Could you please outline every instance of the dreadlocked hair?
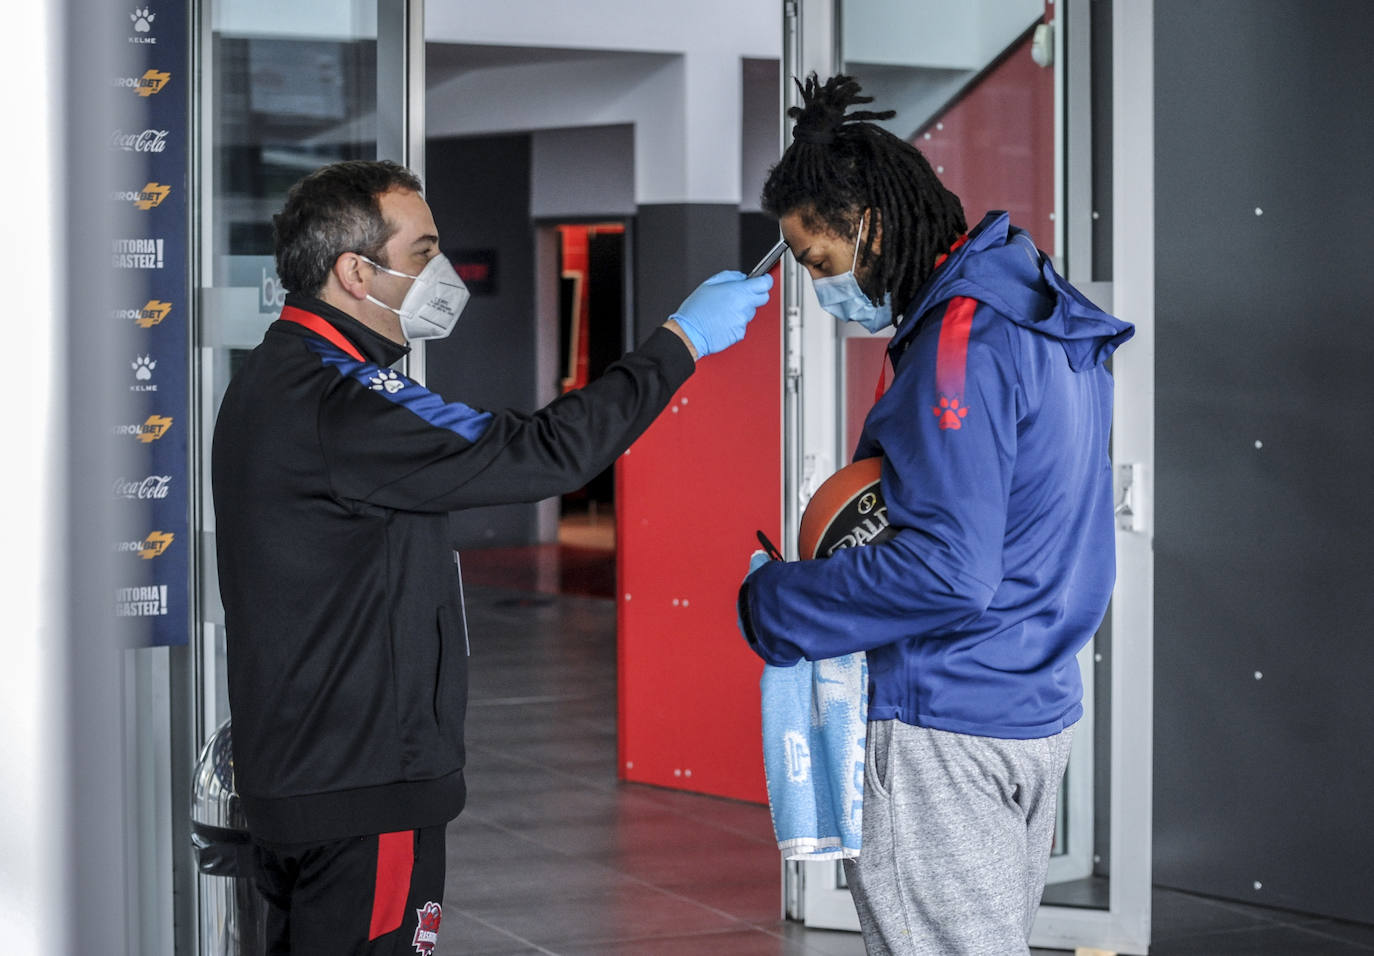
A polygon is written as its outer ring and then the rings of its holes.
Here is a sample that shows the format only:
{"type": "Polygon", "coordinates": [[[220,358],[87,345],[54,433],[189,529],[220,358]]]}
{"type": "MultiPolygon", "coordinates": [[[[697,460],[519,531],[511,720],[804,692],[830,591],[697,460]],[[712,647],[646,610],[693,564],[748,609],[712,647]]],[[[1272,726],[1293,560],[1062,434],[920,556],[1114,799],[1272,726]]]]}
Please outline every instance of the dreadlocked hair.
{"type": "Polygon", "coordinates": [[[861,95],[861,85],[851,76],[837,75],[821,83],[814,72],[802,83],[796,80],[804,105],[789,108],[788,116],[796,120],[792,142],[770,172],[762,192],[762,208],[777,219],[796,212],[807,229],[845,236],[858,233],[865,210],[870,210],[860,261],[871,264],[864,291],[876,302],[890,292],[894,314],[899,316],[911,303],[916,292],[934,270],[935,262],[967,228],[961,201],[941,184],[921,151],[871,121],[894,118],[895,111],[847,110],[852,106],[870,103],[874,97],[861,95]],[[881,225],[881,250],[873,254],[874,221],[881,225]]]}

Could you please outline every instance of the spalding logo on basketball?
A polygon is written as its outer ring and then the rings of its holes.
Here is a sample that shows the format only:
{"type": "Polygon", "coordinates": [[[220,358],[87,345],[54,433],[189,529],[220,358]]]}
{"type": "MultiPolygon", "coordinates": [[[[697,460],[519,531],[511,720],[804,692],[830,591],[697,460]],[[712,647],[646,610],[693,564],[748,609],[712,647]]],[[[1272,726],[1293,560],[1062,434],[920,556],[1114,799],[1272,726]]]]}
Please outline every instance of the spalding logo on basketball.
{"type": "Polygon", "coordinates": [[[876,457],[860,460],[840,469],[820,486],[808,502],[801,521],[799,536],[799,554],[804,559],[827,557],[840,549],[884,541],[897,533],[891,526],[880,486],[882,459],[876,457]]]}

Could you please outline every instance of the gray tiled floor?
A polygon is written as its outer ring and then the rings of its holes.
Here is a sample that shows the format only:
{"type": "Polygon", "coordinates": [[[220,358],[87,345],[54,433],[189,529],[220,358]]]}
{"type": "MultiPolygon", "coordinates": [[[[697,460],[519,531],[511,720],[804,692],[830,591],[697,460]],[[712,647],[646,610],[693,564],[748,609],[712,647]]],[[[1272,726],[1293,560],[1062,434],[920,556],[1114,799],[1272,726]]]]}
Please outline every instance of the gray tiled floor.
{"type": "MultiPolygon", "coordinates": [[[[857,956],[864,951],[857,934],[811,930],[780,920],[779,863],[766,807],[618,782],[616,776],[614,603],[603,599],[470,587],[468,596],[472,651],[472,684],[468,724],[469,804],[449,830],[449,872],[444,904],[443,951],[468,956],[509,956],[534,953],[568,956],[857,956]]],[[[1374,928],[1261,909],[1156,889],[1153,915],[1155,956],[1288,956],[1374,954],[1374,928]]]]}

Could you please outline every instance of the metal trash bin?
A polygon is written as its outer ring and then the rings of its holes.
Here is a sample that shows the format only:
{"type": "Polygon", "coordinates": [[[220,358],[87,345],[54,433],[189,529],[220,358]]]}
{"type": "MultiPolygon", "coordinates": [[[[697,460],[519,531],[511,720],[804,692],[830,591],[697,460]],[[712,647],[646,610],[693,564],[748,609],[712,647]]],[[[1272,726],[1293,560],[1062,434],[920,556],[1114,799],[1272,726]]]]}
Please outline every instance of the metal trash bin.
{"type": "Polygon", "coordinates": [[[197,861],[200,902],[198,923],[201,956],[263,956],[265,952],[265,926],[266,904],[252,882],[252,849],[242,809],[234,785],[231,722],[226,720],[206,743],[197,762],[192,797],[192,842],[197,861]]]}

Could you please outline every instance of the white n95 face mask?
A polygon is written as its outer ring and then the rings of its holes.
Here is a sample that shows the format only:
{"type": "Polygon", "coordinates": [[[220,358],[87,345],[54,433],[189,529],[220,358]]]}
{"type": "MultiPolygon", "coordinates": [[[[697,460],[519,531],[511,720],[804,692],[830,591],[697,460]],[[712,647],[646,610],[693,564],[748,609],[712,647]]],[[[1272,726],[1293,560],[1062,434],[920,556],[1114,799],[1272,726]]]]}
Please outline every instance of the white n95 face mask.
{"type": "Polygon", "coordinates": [[[469,291],[446,257],[440,253],[431,258],[417,277],[385,267],[365,256],[359,255],[375,268],[391,275],[415,280],[406,294],[399,309],[393,308],[368,294],[368,300],[399,315],[402,333],[408,341],[444,338],[450,334],[470,297],[469,291]]]}

